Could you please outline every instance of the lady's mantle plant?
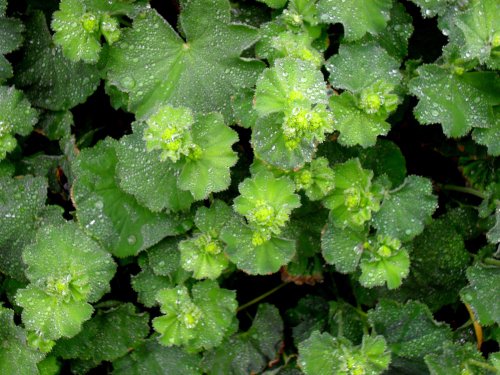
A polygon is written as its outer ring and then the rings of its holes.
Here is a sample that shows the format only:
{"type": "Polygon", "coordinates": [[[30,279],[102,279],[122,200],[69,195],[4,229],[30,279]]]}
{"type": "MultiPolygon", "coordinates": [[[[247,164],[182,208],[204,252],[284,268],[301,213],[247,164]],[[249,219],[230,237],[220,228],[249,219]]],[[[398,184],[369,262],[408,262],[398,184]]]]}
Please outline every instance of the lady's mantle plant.
{"type": "Polygon", "coordinates": [[[497,0],[346,0],[184,0],[165,2],[142,0],[0,1],[0,374],[41,375],[100,373],[126,374],[352,374],[412,373],[440,375],[493,374],[500,372],[498,286],[500,282],[500,119],[500,6],[497,0]]]}

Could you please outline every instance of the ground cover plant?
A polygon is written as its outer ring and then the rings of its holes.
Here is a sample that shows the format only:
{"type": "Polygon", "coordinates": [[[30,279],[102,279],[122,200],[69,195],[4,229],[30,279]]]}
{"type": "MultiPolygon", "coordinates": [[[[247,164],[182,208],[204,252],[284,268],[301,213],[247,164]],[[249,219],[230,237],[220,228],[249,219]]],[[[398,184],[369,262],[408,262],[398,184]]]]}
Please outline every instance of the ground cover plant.
{"type": "Polygon", "coordinates": [[[500,115],[500,3],[494,0],[55,0],[0,0],[0,375],[108,374],[266,374],[270,375],[379,374],[471,375],[500,373],[500,115]]]}

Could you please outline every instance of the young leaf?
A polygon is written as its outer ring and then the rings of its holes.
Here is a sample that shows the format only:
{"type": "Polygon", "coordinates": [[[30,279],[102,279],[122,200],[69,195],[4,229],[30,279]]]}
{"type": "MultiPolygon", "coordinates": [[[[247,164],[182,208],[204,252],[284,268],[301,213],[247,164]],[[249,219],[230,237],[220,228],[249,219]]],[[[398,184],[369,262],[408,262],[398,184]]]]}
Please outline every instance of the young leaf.
{"type": "Polygon", "coordinates": [[[191,130],[193,143],[194,147],[186,158],[184,159],[178,179],[178,185],[181,189],[190,191],[194,198],[198,200],[207,198],[209,193],[222,191],[228,188],[230,184],[230,168],[235,164],[238,159],[236,153],[230,148],[238,139],[237,133],[225,125],[222,115],[213,113],[206,115],[199,115],[191,130]]]}
{"type": "Polygon", "coordinates": [[[358,346],[353,346],[351,342],[344,338],[334,338],[328,333],[320,333],[316,330],[308,339],[300,343],[298,348],[299,352],[299,364],[306,375],[324,374],[365,374],[375,375],[383,373],[388,367],[391,360],[391,354],[387,349],[387,345],[383,336],[363,336],[362,344],[358,346]]]}
{"type": "Polygon", "coordinates": [[[230,97],[239,87],[251,87],[264,66],[258,61],[240,58],[241,52],[252,45],[257,39],[257,31],[245,25],[231,23],[230,6],[228,0],[214,0],[189,1],[183,0],[181,4],[182,10],[179,21],[185,40],[154,10],[148,10],[139,15],[134,21],[133,28],[125,31],[120,41],[114,44],[110,51],[108,66],[108,76],[110,83],[129,95],[128,109],[141,118],[150,113],[159,103],[169,103],[175,106],[188,106],[196,112],[221,111],[226,118],[231,114],[230,97]]]}
{"type": "Polygon", "coordinates": [[[0,39],[2,42],[0,45],[0,84],[9,78],[11,78],[13,73],[12,68],[8,60],[3,55],[7,54],[14,51],[19,48],[23,40],[22,32],[24,31],[24,25],[18,19],[6,17],[7,0],[0,0],[0,39]]]}
{"type": "Polygon", "coordinates": [[[28,346],[26,334],[22,328],[15,325],[14,320],[14,311],[0,306],[0,341],[2,344],[0,347],[0,373],[5,374],[19,375],[30,374],[38,374],[37,363],[42,360],[43,354],[28,346]]]}
{"type": "Polygon", "coordinates": [[[197,354],[189,354],[180,348],[174,347],[165,347],[161,345],[154,339],[150,339],[145,343],[126,356],[113,362],[113,373],[117,375],[138,375],[162,373],[172,375],[201,375],[202,372],[199,366],[200,358],[197,354]]]}
{"type": "Polygon", "coordinates": [[[133,255],[155,244],[165,237],[182,233],[190,227],[184,228],[182,223],[175,216],[161,213],[153,213],[146,208],[138,204],[134,197],[120,190],[115,177],[117,160],[115,149],[117,142],[108,138],[90,149],[83,149],[73,164],[73,171],[78,177],[73,186],[72,193],[73,200],[78,208],[77,215],[79,224],[103,244],[106,249],[116,256],[123,257],[133,255]]]}
{"type": "Polygon", "coordinates": [[[373,172],[362,168],[359,159],[355,158],[334,166],[335,186],[331,194],[327,196],[324,200],[325,207],[331,210],[330,219],[333,225],[341,228],[350,227],[356,229],[372,218],[372,212],[377,212],[380,208],[380,195],[371,182],[373,176],[373,172]]]}
{"type": "Polygon", "coordinates": [[[409,86],[410,92],[419,98],[419,102],[415,109],[415,115],[421,124],[428,124],[441,123],[444,133],[450,137],[459,137],[468,133],[472,127],[481,128],[490,128],[496,123],[492,106],[500,104],[500,99],[497,93],[500,89],[500,80],[495,72],[473,72],[458,74],[449,72],[446,68],[432,64],[423,65],[417,69],[418,76],[410,81],[409,86]]]}
{"type": "Polygon", "coordinates": [[[390,300],[381,300],[375,309],[369,311],[368,316],[369,322],[378,334],[382,334],[386,338],[392,352],[398,356],[408,358],[421,358],[425,355],[433,352],[444,342],[451,339],[451,329],[445,324],[436,322],[427,306],[417,301],[410,301],[404,305],[398,303],[390,300]]]}
{"type": "Polygon", "coordinates": [[[73,299],[79,301],[83,300],[93,302],[99,300],[109,289],[109,283],[115,272],[116,267],[110,255],[106,252],[93,240],[86,235],[74,224],[67,223],[60,226],[44,226],[37,233],[35,242],[27,246],[23,252],[23,259],[27,266],[26,275],[31,282],[44,289],[47,293],[66,300],[73,299]]]}
{"type": "Polygon", "coordinates": [[[367,33],[376,34],[383,31],[389,19],[392,6],[392,0],[356,0],[341,2],[334,0],[320,0],[318,3],[318,9],[321,21],[328,23],[342,23],[345,31],[345,39],[349,41],[357,40],[361,38],[367,33]]]}
{"type": "Polygon", "coordinates": [[[283,322],[280,316],[279,310],[274,306],[267,304],[259,304],[255,317],[249,330],[245,332],[240,332],[227,339],[219,346],[211,351],[206,352],[202,362],[206,373],[221,374],[241,374],[258,373],[264,370],[270,362],[277,358],[283,338],[283,322]]]}
{"type": "Polygon", "coordinates": [[[334,187],[334,172],[329,166],[328,159],[321,157],[317,157],[310,163],[303,168],[297,171],[293,175],[294,180],[297,189],[302,189],[311,201],[319,200],[325,197],[334,187]]]}
{"type": "Polygon", "coordinates": [[[437,198],[432,193],[432,187],[431,183],[428,179],[418,176],[408,176],[405,180],[402,185],[386,194],[378,212],[374,214],[373,224],[378,230],[380,234],[387,235],[405,242],[410,240],[423,231],[425,223],[429,221],[433,213],[437,207],[437,198]]]}
{"type": "Polygon", "coordinates": [[[156,295],[164,315],[153,320],[153,328],[161,334],[159,342],[166,346],[183,345],[190,351],[199,351],[203,349],[209,349],[221,343],[231,324],[237,307],[235,295],[233,291],[219,288],[218,284],[213,281],[203,281],[194,285],[190,293],[185,286],[181,286],[171,289],[163,289],[156,295]]]}
{"type": "Polygon", "coordinates": [[[46,291],[38,287],[34,284],[30,284],[27,288],[21,289],[16,293],[16,303],[23,308],[22,317],[23,322],[27,330],[34,331],[42,335],[45,339],[56,340],[62,337],[72,337],[82,330],[82,323],[89,319],[93,312],[93,308],[86,300],[66,299],[46,291]]]}
{"type": "Polygon", "coordinates": [[[40,12],[34,12],[27,25],[26,40],[23,58],[19,65],[15,79],[16,85],[23,88],[31,102],[38,107],[55,111],[66,110],[84,102],[96,89],[100,80],[97,67],[84,64],[71,62],[64,57],[61,50],[53,44],[51,34],[46,23],[45,15],[40,12]]]}
{"type": "Polygon", "coordinates": [[[82,327],[82,331],[77,335],[69,339],[60,339],[54,349],[54,353],[65,359],[75,359],[88,360],[92,362],[94,366],[98,365],[101,361],[113,361],[125,355],[131,350],[139,346],[144,338],[149,334],[149,317],[147,313],[143,313],[139,314],[135,312],[135,308],[132,304],[128,303],[106,310],[99,310],[97,314],[90,320],[84,323],[82,327]]]}
{"type": "Polygon", "coordinates": [[[474,312],[476,319],[483,325],[490,325],[495,323],[500,324],[500,301],[498,298],[498,286],[500,282],[500,268],[495,266],[485,266],[477,263],[467,269],[467,278],[469,281],[469,285],[460,291],[460,295],[463,302],[469,304],[474,312]]]}
{"type": "Polygon", "coordinates": [[[402,76],[399,70],[400,63],[377,44],[373,42],[368,43],[347,45],[343,44],[340,46],[338,54],[334,55],[327,61],[326,66],[330,74],[329,80],[333,87],[344,89],[357,93],[378,81],[382,81],[393,86],[397,86],[401,80],[402,76]]]}

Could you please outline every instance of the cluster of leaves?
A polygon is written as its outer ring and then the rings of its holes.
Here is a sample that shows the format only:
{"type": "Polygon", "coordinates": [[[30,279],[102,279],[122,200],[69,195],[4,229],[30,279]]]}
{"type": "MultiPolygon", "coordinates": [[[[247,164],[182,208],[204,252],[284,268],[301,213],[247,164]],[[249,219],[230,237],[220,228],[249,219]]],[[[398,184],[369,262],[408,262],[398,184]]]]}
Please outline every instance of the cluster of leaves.
{"type": "Polygon", "coordinates": [[[178,11],[178,20],[170,23],[146,0],[66,0],[9,2],[0,0],[0,363],[0,373],[55,375],[68,370],[80,375],[92,370],[125,374],[384,374],[494,374],[500,371],[500,303],[498,299],[500,280],[500,77],[500,6],[497,0],[349,0],[261,0],[257,1],[181,0],[166,12],[178,11]],[[398,146],[405,130],[422,125],[440,124],[448,140],[432,143],[438,154],[450,161],[462,184],[451,185],[452,178],[416,175],[422,160],[398,146]],[[248,280],[275,280],[278,273],[284,283],[245,304],[253,293],[244,294],[248,280]],[[444,39],[442,51],[424,51],[413,29],[438,24],[425,36],[444,39]],[[287,303],[258,303],[265,297],[293,283],[297,294],[284,292],[287,303]],[[256,304],[255,314],[244,316],[238,313],[256,304]],[[97,109],[104,107],[114,115],[104,119],[97,109]]]}

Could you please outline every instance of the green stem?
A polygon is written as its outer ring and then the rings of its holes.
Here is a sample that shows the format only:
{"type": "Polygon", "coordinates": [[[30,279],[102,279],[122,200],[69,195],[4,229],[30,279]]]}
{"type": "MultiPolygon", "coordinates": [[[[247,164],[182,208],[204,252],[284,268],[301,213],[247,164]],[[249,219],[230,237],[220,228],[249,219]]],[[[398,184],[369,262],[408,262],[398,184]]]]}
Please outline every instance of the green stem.
{"type": "Polygon", "coordinates": [[[495,266],[500,267],[500,260],[499,260],[492,258],[485,258],[482,262],[488,265],[492,265],[495,266]]]}
{"type": "Polygon", "coordinates": [[[239,312],[262,300],[266,298],[277,291],[282,288],[286,285],[290,283],[287,281],[268,291],[263,294],[244,304],[240,306],[237,310],[237,312],[239,312]]]}
{"type": "Polygon", "coordinates": [[[477,360],[471,359],[470,358],[467,362],[471,365],[482,368],[489,370],[487,371],[491,371],[495,372],[496,370],[497,369],[493,366],[487,363],[481,362],[477,360]]]}
{"type": "Polygon", "coordinates": [[[445,190],[455,191],[464,193],[476,196],[482,199],[487,199],[488,195],[478,190],[471,188],[453,185],[441,185],[441,188],[445,190]]]}

